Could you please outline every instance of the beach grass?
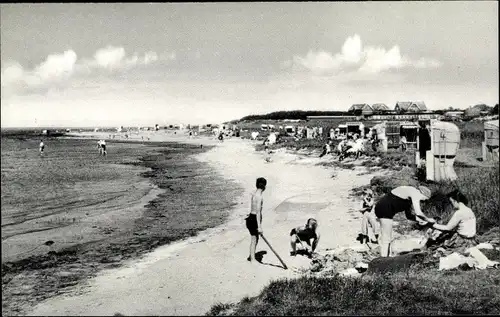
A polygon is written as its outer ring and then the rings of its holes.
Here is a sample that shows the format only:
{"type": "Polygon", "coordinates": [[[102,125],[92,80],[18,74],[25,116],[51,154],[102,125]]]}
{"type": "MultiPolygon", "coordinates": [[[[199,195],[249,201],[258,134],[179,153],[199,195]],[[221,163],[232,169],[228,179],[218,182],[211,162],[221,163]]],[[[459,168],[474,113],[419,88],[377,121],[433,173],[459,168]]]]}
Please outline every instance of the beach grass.
{"type": "Polygon", "coordinates": [[[433,272],[418,271],[381,275],[366,275],[359,279],[336,276],[331,278],[317,277],[302,277],[298,279],[285,279],[271,282],[258,296],[241,300],[238,304],[217,304],[206,315],[232,315],[236,316],[265,315],[269,316],[341,315],[439,315],[464,314],[489,314],[498,315],[500,311],[500,276],[486,271],[473,271],[461,272],[455,271],[433,272]]]}

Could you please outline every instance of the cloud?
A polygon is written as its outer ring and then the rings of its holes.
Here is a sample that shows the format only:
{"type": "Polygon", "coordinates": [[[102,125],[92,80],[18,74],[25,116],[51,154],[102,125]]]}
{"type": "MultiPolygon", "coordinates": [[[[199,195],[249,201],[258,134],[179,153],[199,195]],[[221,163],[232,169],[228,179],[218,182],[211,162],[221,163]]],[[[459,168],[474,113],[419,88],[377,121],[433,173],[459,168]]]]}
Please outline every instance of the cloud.
{"type": "Polygon", "coordinates": [[[294,56],[292,60],[288,60],[281,63],[281,68],[292,68],[296,70],[305,70],[310,71],[316,74],[337,74],[341,72],[355,72],[365,74],[377,74],[389,70],[407,68],[416,68],[420,69],[427,68],[436,68],[442,65],[438,60],[427,58],[422,58],[414,60],[407,56],[401,54],[398,44],[387,50],[382,47],[367,46],[363,47],[361,39],[359,35],[355,35],[346,39],[339,53],[333,54],[322,50],[318,51],[309,51],[305,57],[298,56],[294,56]]]}
{"type": "Polygon", "coordinates": [[[39,78],[43,81],[51,79],[63,77],[71,75],[74,69],[77,58],[77,56],[75,52],[71,50],[68,50],[61,54],[52,54],[47,57],[48,58],[33,70],[33,75],[39,78]]]}
{"type": "Polygon", "coordinates": [[[128,58],[123,47],[108,46],[97,50],[91,59],[87,58],[78,60],[77,54],[72,50],[68,50],[62,53],[50,54],[42,63],[30,70],[23,69],[23,66],[16,62],[7,63],[5,67],[2,64],[1,77],[2,97],[17,93],[38,92],[47,92],[52,87],[58,86],[62,87],[66,83],[63,81],[74,75],[81,75],[90,74],[94,71],[101,70],[113,71],[120,70],[125,70],[140,66],[147,66],[160,60],[167,61],[171,61],[176,59],[175,52],[167,53],[160,56],[155,51],[148,51],[141,55],[136,53],[128,58]]]}
{"type": "Polygon", "coordinates": [[[23,78],[24,74],[24,70],[22,66],[18,63],[11,63],[11,64],[7,66],[1,70],[1,85],[2,87],[7,86],[13,83],[17,82],[23,78]]]}
{"type": "Polygon", "coordinates": [[[125,56],[125,50],[122,46],[118,48],[110,46],[108,47],[97,50],[94,56],[95,61],[99,67],[108,69],[112,69],[121,65],[123,65],[123,60],[125,56]]]}

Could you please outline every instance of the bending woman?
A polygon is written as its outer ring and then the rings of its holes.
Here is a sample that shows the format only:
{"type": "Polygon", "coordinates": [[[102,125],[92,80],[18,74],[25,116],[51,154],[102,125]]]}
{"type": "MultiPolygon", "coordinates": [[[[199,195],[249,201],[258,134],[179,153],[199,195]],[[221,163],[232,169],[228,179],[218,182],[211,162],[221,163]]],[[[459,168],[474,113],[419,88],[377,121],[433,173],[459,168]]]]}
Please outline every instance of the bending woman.
{"type": "Polygon", "coordinates": [[[390,255],[390,246],[392,239],[393,219],[396,214],[404,211],[407,219],[415,221],[417,216],[422,221],[434,223],[434,219],[426,217],[422,212],[420,206],[420,201],[426,200],[430,198],[432,193],[427,187],[421,186],[417,188],[410,186],[399,186],[381,198],[375,206],[375,214],[380,222],[380,238],[379,236],[380,254],[382,257],[386,257],[390,255]]]}

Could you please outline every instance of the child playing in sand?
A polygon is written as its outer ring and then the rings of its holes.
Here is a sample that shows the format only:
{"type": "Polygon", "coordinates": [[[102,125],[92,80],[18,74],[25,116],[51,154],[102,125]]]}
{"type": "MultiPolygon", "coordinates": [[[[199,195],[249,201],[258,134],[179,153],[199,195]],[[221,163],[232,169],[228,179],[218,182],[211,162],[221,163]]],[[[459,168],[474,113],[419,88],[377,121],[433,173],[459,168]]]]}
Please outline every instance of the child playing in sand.
{"type": "Polygon", "coordinates": [[[252,194],[251,201],[251,209],[249,214],[246,219],[246,226],[251,236],[250,251],[249,257],[246,259],[252,263],[255,259],[255,255],[256,247],[258,243],[259,239],[259,235],[263,232],[261,227],[262,219],[263,193],[266,189],[267,181],[265,178],[261,177],[256,180],[256,191],[252,194]]]}
{"type": "Polygon", "coordinates": [[[304,226],[300,226],[292,229],[290,233],[291,239],[291,246],[292,250],[289,254],[294,257],[297,253],[296,248],[297,243],[301,243],[300,244],[309,257],[311,257],[315,250],[317,246],[319,241],[320,235],[317,231],[318,223],[314,218],[309,218],[304,226]],[[307,246],[305,246],[303,242],[305,242],[307,246]]]}
{"type": "Polygon", "coordinates": [[[369,226],[371,226],[375,239],[371,240],[372,243],[378,243],[378,234],[379,226],[375,214],[373,210],[374,203],[373,192],[371,189],[365,189],[364,193],[361,212],[363,215],[361,228],[361,232],[358,236],[356,240],[358,240],[361,244],[369,242],[368,230],[369,232],[369,226]]]}

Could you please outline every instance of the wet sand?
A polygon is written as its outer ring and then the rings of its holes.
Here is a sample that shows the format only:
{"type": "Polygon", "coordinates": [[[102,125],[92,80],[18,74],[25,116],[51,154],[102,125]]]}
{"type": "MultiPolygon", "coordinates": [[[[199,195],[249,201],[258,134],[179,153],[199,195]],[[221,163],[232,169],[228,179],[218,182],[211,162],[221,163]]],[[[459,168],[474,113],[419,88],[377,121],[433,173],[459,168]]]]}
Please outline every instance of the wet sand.
{"type": "MultiPolygon", "coordinates": [[[[159,246],[192,236],[198,232],[219,225],[226,219],[228,212],[241,189],[230,181],[226,181],[205,163],[196,160],[190,155],[200,153],[210,148],[174,143],[153,143],[137,144],[110,142],[105,166],[101,166],[103,158],[97,157],[93,141],[87,140],[82,146],[78,140],[60,140],[52,139],[47,142],[50,148],[43,159],[38,157],[35,149],[35,168],[38,161],[49,169],[45,175],[32,174],[30,170],[26,170],[24,184],[34,178],[35,185],[47,178],[45,191],[52,195],[52,187],[62,191],[55,193],[58,199],[41,204],[38,200],[32,201],[23,196],[17,197],[12,194],[20,194],[14,185],[9,199],[2,200],[2,245],[2,313],[10,315],[22,314],[32,305],[58,294],[67,292],[75,285],[84,286],[86,280],[104,269],[118,267],[127,259],[135,259],[159,246]],[[57,142],[70,145],[68,152],[58,153],[53,152],[57,142]],[[87,147],[91,147],[91,155],[82,162],[79,151],[88,152],[87,147]],[[16,212],[15,208],[31,211],[26,214],[16,212]],[[199,195],[199,200],[185,199],[199,195]],[[53,241],[53,245],[44,245],[45,241],[53,241]],[[13,204],[17,201],[24,201],[23,205],[13,204]],[[49,165],[53,160],[58,160],[56,164],[49,165]],[[103,178],[103,173],[111,173],[103,178]]],[[[6,167],[2,159],[2,179],[6,167]]],[[[10,185],[18,179],[2,185],[10,185]]]]}

